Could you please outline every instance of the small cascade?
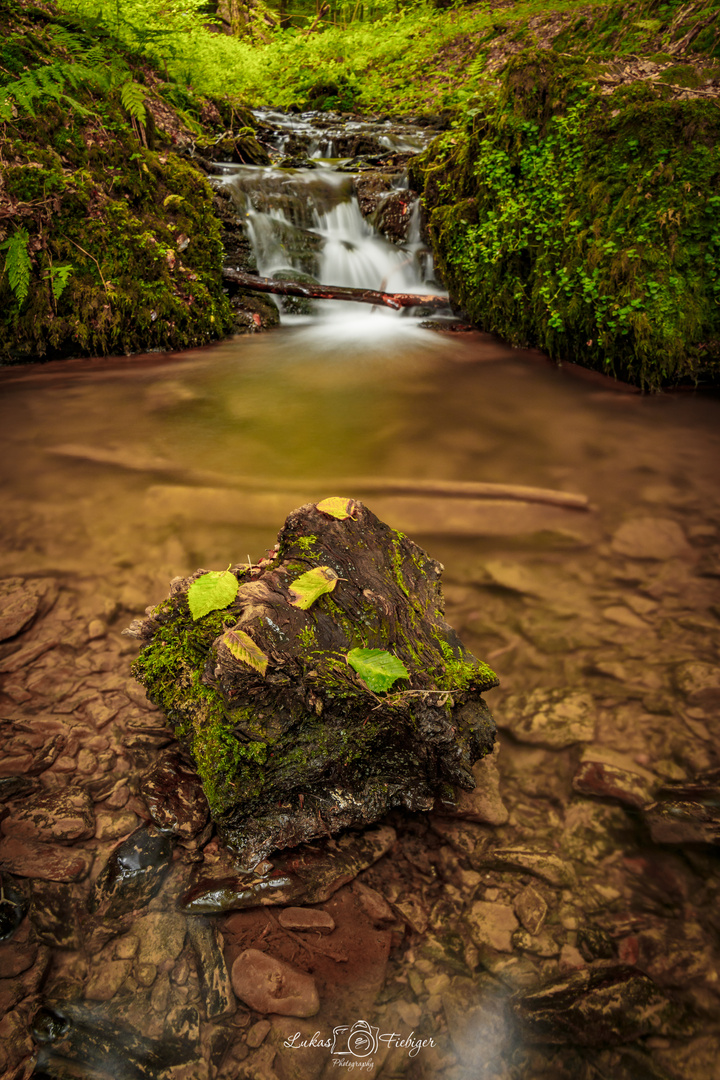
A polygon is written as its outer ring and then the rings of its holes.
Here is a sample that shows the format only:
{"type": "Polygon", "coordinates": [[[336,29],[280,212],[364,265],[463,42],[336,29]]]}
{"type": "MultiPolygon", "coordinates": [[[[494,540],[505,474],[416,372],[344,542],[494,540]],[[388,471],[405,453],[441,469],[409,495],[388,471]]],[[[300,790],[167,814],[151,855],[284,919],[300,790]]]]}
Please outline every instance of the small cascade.
{"type": "MultiPolygon", "coordinates": [[[[316,157],[306,168],[284,168],[280,166],[236,166],[223,179],[245,223],[261,277],[303,280],[303,276],[324,284],[390,292],[419,293],[441,291],[432,278],[433,259],[421,239],[419,200],[408,201],[402,212],[407,214],[406,240],[393,244],[362,214],[355,190],[354,177],[345,162],[316,157]]],[[[302,138],[305,155],[325,152],[333,139],[320,140],[315,116],[283,117],[284,127],[277,122],[281,115],[265,113],[262,121],[275,123],[276,147],[282,152],[302,138]]],[[[313,314],[326,318],[360,316],[356,304],[333,301],[313,302],[313,314]]],[[[379,313],[369,307],[362,313],[364,318],[379,313]]],[[[397,193],[404,191],[405,178],[401,176],[397,193]]],[[[383,309],[382,314],[398,317],[391,309],[383,309]]],[[[282,311],[293,307],[277,300],[282,311]]],[[[402,313],[407,321],[407,309],[402,313]]]]}

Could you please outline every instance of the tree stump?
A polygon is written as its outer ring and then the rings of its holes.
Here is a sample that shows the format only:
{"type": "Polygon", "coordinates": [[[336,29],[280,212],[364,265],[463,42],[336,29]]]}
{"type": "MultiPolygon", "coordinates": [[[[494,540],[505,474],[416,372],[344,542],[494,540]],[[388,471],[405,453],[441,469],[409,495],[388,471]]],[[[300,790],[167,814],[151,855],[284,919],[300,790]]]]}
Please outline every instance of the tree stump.
{"type": "Polygon", "coordinates": [[[473,789],[472,763],[492,751],[496,729],[481,693],[499,682],[492,671],[470,654],[444,619],[440,577],[443,567],[412,542],[380,521],[356,500],[330,499],[301,507],[289,515],[272,556],[255,566],[238,565],[221,574],[201,571],[172,583],[170,597],[127,631],[146,643],[132,670],[151,698],[163,711],[194,760],[219,831],[245,868],[254,866],[273,849],[289,847],[354,826],[376,822],[391,808],[428,811],[437,801],[452,805],[458,789],[473,789]],[[216,602],[226,605],[199,615],[195,597],[217,578],[228,591],[216,602]],[[361,650],[382,650],[370,659],[361,650]]]}

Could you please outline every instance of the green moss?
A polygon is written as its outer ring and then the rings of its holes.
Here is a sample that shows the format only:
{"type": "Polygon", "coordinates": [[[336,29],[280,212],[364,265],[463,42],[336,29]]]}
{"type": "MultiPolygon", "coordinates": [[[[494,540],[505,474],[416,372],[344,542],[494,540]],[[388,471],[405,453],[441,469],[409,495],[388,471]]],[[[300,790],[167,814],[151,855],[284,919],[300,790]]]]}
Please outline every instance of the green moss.
{"type": "Polygon", "coordinates": [[[313,556],[315,553],[315,549],[318,543],[318,537],[314,535],[310,534],[308,535],[300,536],[295,539],[295,544],[300,550],[300,551],[309,556],[313,556]]]}
{"type": "Polygon", "coordinates": [[[499,101],[491,99],[464,127],[436,141],[415,166],[414,179],[423,188],[433,246],[450,291],[478,327],[498,333],[514,344],[539,346],[557,360],[571,360],[649,388],[681,382],[716,381],[720,367],[720,154],[720,113],[709,101],[664,101],[664,90],[638,82],[604,97],[579,58],[529,51],[510,61],[499,101]]]}

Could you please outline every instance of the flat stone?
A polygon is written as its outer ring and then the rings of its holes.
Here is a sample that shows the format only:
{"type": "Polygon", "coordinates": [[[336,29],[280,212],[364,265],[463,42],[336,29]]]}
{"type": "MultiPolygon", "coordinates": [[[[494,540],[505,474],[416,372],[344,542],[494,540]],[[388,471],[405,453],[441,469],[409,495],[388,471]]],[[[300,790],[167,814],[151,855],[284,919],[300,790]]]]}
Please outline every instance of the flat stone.
{"type": "Polygon", "coordinates": [[[159,828],[170,830],[185,839],[190,839],[203,830],[209,818],[209,808],[199,778],[194,770],[175,749],[169,749],[160,754],[157,760],[141,778],[140,787],[141,794],[147,804],[151,816],[159,828]]]}
{"type": "Polygon", "coordinates": [[[548,908],[546,900],[529,884],[513,898],[513,909],[525,930],[532,935],[538,934],[541,930],[547,916],[548,908]]]}
{"type": "Polygon", "coordinates": [[[278,920],[283,928],[296,931],[314,931],[321,934],[330,934],[335,928],[335,923],[331,915],[322,909],[316,908],[290,907],[284,909],[279,913],[278,920]]]}
{"type": "Polygon", "coordinates": [[[172,837],[151,827],[143,826],[120,843],[111,853],[96,881],[89,909],[98,915],[116,917],[146,905],[160,889],[171,862],[173,845],[172,837]]]}
{"type": "Polygon", "coordinates": [[[171,912],[152,912],[133,922],[133,933],[140,939],[137,957],[139,963],[151,964],[156,966],[168,960],[176,960],[182,951],[186,932],[186,920],[183,915],[171,912]]]}
{"type": "Polygon", "coordinates": [[[496,719],[499,727],[509,730],[518,741],[546,746],[555,749],[561,749],[579,742],[589,742],[595,737],[596,711],[592,697],[586,693],[562,689],[548,690],[537,689],[528,694],[512,695],[508,698],[496,719]]]}
{"type": "Polygon", "coordinates": [[[653,1033],[657,1034],[669,1031],[679,1011],[649,977],[631,967],[615,965],[592,970],[586,969],[553,981],[515,1001],[513,1011],[525,1030],[525,1037],[530,1041],[596,1047],[615,1046],[653,1033]]]}
{"type": "Polygon", "coordinates": [[[611,543],[612,550],[617,554],[632,558],[648,560],[664,560],[686,554],[690,549],[682,528],[674,521],[670,519],[647,517],[638,517],[623,523],[614,533],[611,543]]]}
{"type": "Polygon", "coordinates": [[[78,881],[87,876],[93,861],[94,853],[83,849],[73,848],[64,848],[54,845],[5,836],[0,842],[0,868],[23,877],[59,882],[78,881]]]}
{"type": "Polygon", "coordinates": [[[482,855],[477,862],[477,866],[490,866],[502,869],[507,868],[529,873],[542,879],[555,886],[569,886],[575,883],[575,872],[572,865],[555,854],[520,848],[493,849],[482,855]]]}
{"type": "Polygon", "coordinates": [[[201,993],[206,1019],[215,1021],[235,1013],[236,1003],[233,994],[231,981],[224,958],[224,940],[217,926],[202,918],[193,917],[186,920],[190,940],[197,962],[201,993]]]}
{"type": "Polygon", "coordinates": [[[360,902],[365,912],[376,926],[384,927],[397,920],[391,907],[378,891],[356,880],[352,887],[360,902]]]}
{"type": "Polygon", "coordinates": [[[502,952],[512,952],[512,933],[518,929],[518,922],[512,909],[508,905],[483,901],[476,901],[471,906],[465,917],[472,938],[476,945],[481,946],[485,945],[502,952]]]}
{"type": "Polygon", "coordinates": [[[314,979],[310,975],[255,949],[248,949],[241,953],[233,964],[231,975],[233,988],[238,998],[257,1011],[263,1013],[276,1013],[288,1016],[308,1017],[316,1015],[320,1007],[319,999],[314,979]]]}
{"type": "Polygon", "coordinates": [[[28,625],[36,615],[39,609],[42,593],[34,587],[32,583],[27,583],[21,578],[8,578],[0,582],[0,641],[4,641],[16,635],[28,625]]]}
{"type": "Polygon", "coordinates": [[[45,841],[55,840],[68,842],[87,839],[95,834],[95,820],[93,804],[87,792],[80,788],[68,788],[31,795],[12,808],[10,815],[2,821],[2,832],[19,840],[27,839],[45,841]]]}
{"type": "Polygon", "coordinates": [[[640,808],[649,805],[652,800],[652,789],[646,780],[637,773],[622,769],[607,762],[588,759],[582,761],[573,778],[572,785],[575,791],[584,795],[613,799],[629,806],[640,808]]]}

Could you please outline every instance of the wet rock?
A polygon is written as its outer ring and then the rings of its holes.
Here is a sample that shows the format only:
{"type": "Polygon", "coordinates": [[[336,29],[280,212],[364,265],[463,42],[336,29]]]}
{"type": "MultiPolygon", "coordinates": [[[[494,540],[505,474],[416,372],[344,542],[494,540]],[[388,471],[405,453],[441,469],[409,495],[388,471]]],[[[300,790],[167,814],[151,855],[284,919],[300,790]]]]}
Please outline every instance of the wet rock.
{"type": "Polygon", "coordinates": [[[113,850],[96,880],[90,904],[90,910],[99,916],[116,917],[146,905],[160,889],[171,862],[173,845],[172,838],[167,834],[149,826],[140,828],[113,850]]]}
{"type": "Polygon", "coordinates": [[[720,770],[716,769],[699,775],[692,780],[665,785],[657,792],[656,802],[647,807],[644,815],[653,840],[657,843],[707,843],[720,844],[720,770]]]}
{"type": "Polygon", "coordinates": [[[186,931],[186,919],[182,914],[161,912],[152,912],[133,922],[133,934],[138,937],[139,945],[137,957],[139,962],[156,966],[168,960],[175,960],[182,952],[186,931]]]}
{"type": "Polygon", "coordinates": [[[97,815],[95,834],[96,838],[101,841],[116,840],[126,837],[138,827],[139,821],[138,816],[130,810],[122,812],[116,812],[97,815]]]}
{"type": "Polygon", "coordinates": [[[140,792],[156,825],[161,829],[172,832],[184,839],[191,839],[203,830],[208,820],[209,812],[207,802],[197,773],[187,763],[176,749],[169,749],[160,754],[157,760],[141,778],[140,792]]]}
{"type": "Polygon", "coordinates": [[[321,846],[304,846],[276,857],[265,865],[265,872],[216,879],[203,877],[182,897],[181,906],[190,914],[207,914],[262,905],[288,905],[301,901],[306,904],[323,903],[335,892],[388,852],[397,838],[395,831],[388,826],[368,830],[360,836],[346,834],[321,846]]]}
{"type": "Polygon", "coordinates": [[[21,877],[61,882],[82,880],[88,874],[94,858],[94,852],[76,848],[64,848],[60,846],[5,836],[0,842],[0,868],[21,877]]]}
{"type": "Polygon", "coordinates": [[[28,901],[26,896],[6,874],[0,874],[0,942],[11,938],[23,920],[28,907],[28,901]]]}
{"type": "Polygon", "coordinates": [[[0,979],[11,979],[30,969],[35,961],[38,949],[37,944],[29,941],[26,938],[23,942],[16,940],[0,943],[0,979]]]}
{"type": "Polygon", "coordinates": [[[77,899],[71,885],[34,880],[31,884],[29,918],[39,939],[49,945],[63,949],[76,949],[80,947],[79,915],[77,899]]]}
{"type": "Polygon", "coordinates": [[[53,840],[70,842],[90,838],[95,832],[95,820],[93,804],[89,795],[82,788],[68,788],[31,795],[13,807],[10,814],[2,823],[2,832],[19,840],[25,839],[45,841],[53,840]]]}
{"type": "Polygon", "coordinates": [[[415,896],[393,904],[395,910],[400,917],[412,931],[420,935],[424,934],[427,929],[429,921],[428,912],[421,902],[415,896]]]}
{"type": "Polygon", "coordinates": [[[399,189],[395,188],[382,197],[373,216],[373,225],[393,244],[403,244],[408,240],[413,212],[417,199],[417,194],[409,189],[399,189]]]}
{"type": "Polygon", "coordinates": [[[4,803],[17,797],[27,795],[37,789],[38,781],[25,776],[17,776],[7,775],[0,777],[0,803],[4,803]]]}
{"type": "Polygon", "coordinates": [[[358,897],[363,909],[376,926],[387,926],[395,921],[395,916],[390,906],[379,892],[359,881],[354,881],[353,890],[358,897]]]}
{"type": "Polygon", "coordinates": [[[218,1020],[235,1012],[236,1005],[232,990],[232,985],[223,954],[223,938],[218,928],[203,918],[189,918],[187,922],[188,932],[197,963],[205,1016],[206,1020],[218,1020]]]}
{"type": "Polygon", "coordinates": [[[666,1032],[674,1027],[678,1019],[678,1009],[651,979],[634,968],[619,965],[578,972],[554,981],[517,999],[514,1004],[514,1012],[524,1029],[525,1036],[529,1041],[597,1047],[618,1045],[654,1033],[666,1032]]]}
{"type": "Polygon", "coordinates": [[[0,1017],[8,1012],[30,995],[35,993],[43,982],[52,960],[51,950],[45,946],[40,946],[36,952],[33,964],[28,969],[18,976],[0,980],[0,1017]]]}
{"type": "MultiPolygon", "coordinates": [[[[314,314],[317,308],[311,299],[302,297],[284,296],[278,296],[277,300],[283,311],[289,314],[308,315],[314,314]]],[[[309,285],[319,285],[318,280],[311,275],[290,269],[286,270],[282,269],[271,274],[272,280],[279,281],[291,281],[309,285]]]]}
{"type": "Polygon", "coordinates": [[[511,907],[505,904],[482,901],[476,901],[471,906],[466,916],[466,923],[473,940],[479,947],[488,946],[501,952],[512,952],[512,934],[518,929],[518,921],[511,907]]]}
{"type": "Polygon", "coordinates": [[[477,866],[482,866],[512,869],[532,874],[555,886],[569,886],[575,883],[575,873],[572,865],[554,853],[520,848],[493,849],[483,854],[475,861],[477,866]]]}
{"type": "Polygon", "coordinates": [[[368,825],[394,806],[427,811],[439,790],[450,783],[470,790],[472,764],[492,750],[495,727],[480,692],[497,684],[496,675],[470,655],[441,615],[440,566],[406,538],[399,537],[356,500],[341,500],[339,512],[309,504],[290,514],[280,536],[277,556],[252,572],[240,565],[228,573],[238,581],[237,597],[203,629],[194,625],[186,597],[202,571],[174,585],[171,597],[149,615],[140,634],[146,646],[133,670],[157,705],[168,707],[180,739],[193,752],[218,829],[248,869],[275,848],[286,848],[355,825],[368,825]],[[393,694],[381,697],[336,656],[390,640],[408,675],[393,694]],[[305,604],[295,602],[292,585],[303,568],[331,567],[334,582],[332,599],[325,595],[305,604]],[[197,634],[197,649],[186,655],[182,642],[197,634]],[[212,694],[214,724],[207,726],[208,692],[212,694]],[[308,642],[314,642],[313,668],[307,669],[308,642]],[[198,679],[178,677],[194,663],[198,679]],[[156,650],[163,650],[163,665],[154,662],[156,650]],[[405,683],[416,695],[398,695],[405,683]],[[237,642],[250,641],[250,654],[237,642]]]}
{"type": "Polygon", "coordinates": [[[664,560],[686,554],[690,549],[682,528],[674,521],[669,519],[646,517],[639,517],[626,522],[617,529],[612,538],[611,547],[616,554],[632,558],[651,560],[664,560]]]}
{"type": "Polygon", "coordinates": [[[250,1027],[246,1036],[246,1043],[251,1049],[255,1049],[261,1045],[271,1029],[271,1025],[269,1021],[265,1020],[261,1020],[250,1027]]]}
{"type": "Polygon", "coordinates": [[[314,979],[304,972],[255,949],[248,949],[241,953],[233,964],[231,975],[233,988],[238,998],[257,1011],[263,1013],[278,1013],[282,1015],[304,1017],[314,1016],[319,1010],[320,1005],[314,979]]]}
{"type": "Polygon", "coordinates": [[[452,808],[438,800],[435,805],[434,812],[447,814],[470,821],[494,825],[501,825],[507,822],[509,814],[500,794],[500,776],[496,762],[501,747],[496,745],[492,754],[475,763],[472,770],[475,786],[472,791],[456,790],[454,806],[452,808]]]}
{"type": "Polygon", "coordinates": [[[548,908],[546,900],[529,884],[513,898],[513,909],[525,930],[532,935],[538,934],[541,930],[547,916],[548,908]]]}
{"type": "Polygon", "coordinates": [[[313,931],[320,934],[330,934],[335,928],[335,923],[331,915],[323,909],[303,907],[288,907],[279,912],[278,921],[283,928],[296,931],[313,931]]]}
{"type": "Polygon", "coordinates": [[[596,711],[593,701],[589,694],[561,689],[551,690],[535,690],[527,694],[511,695],[506,701],[497,722],[499,726],[510,731],[518,741],[542,745],[555,749],[559,749],[581,742],[589,742],[595,737],[596,711]]]}
{"type": "Polygon", "coordinates": [[[652,788],[646,777],[639,772],[621,768],[610,762],[600,759],[594,754],[586,752],[572,781],[573,790],[584,795],[613,799],[631,807],[640,808],[648,805],[652,800],[652,788]]]}

